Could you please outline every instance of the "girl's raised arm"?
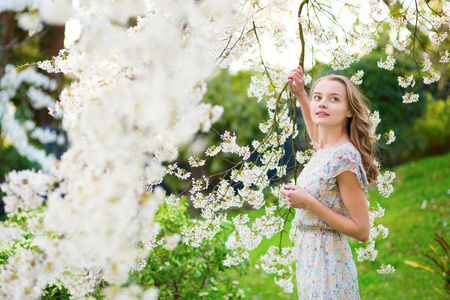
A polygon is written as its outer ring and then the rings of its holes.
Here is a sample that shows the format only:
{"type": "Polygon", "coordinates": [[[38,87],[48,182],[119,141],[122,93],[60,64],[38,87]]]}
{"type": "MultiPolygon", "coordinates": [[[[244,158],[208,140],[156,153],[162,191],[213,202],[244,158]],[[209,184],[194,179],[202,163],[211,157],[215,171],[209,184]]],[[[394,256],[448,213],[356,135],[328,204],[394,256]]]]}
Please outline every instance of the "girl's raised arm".
{"type": "Polygon", "coordinates": [[[310,103],[308,99],[307,93],[305,92],[304,85],[304,75],[303,70],[300,65],[298,68],[291,71],[288,76],[288,82],[290,89],[291,93],[293,93],[296,97],[298,102],[300,103],[302,115],[306,126],[309,137],[313,144],[316,149],[318,149],[317,141],[314,137],[314,124],[311,117],[310,108],[310,103]]]}

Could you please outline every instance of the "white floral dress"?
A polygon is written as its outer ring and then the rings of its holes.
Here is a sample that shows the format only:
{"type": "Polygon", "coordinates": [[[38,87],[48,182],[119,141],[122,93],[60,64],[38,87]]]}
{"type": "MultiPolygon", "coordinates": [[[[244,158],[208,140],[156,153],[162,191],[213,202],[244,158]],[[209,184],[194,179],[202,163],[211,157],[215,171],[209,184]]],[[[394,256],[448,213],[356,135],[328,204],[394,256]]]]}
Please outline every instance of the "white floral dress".
{"type": "MultiPolygon", "coordinates": [[[[296,277],[299,299],[360,299],[356,267],[346,236],[334,230],[317,216],[314,212],[306,209],[296,209],[296,214],[293,222],[298,229],[296,243],[297,254],[296,263],[296,277]]],[[[368,183],[359,152],[350,142],[346,141],[327,149],[319,149],[314,155],[298,177],[297,184],[305,189],[323,204],[344,216],[349,216],[342,200],[336,181],[336,176],[346,171],[355,173],[362,189],[366,190],[368,183]]]]}

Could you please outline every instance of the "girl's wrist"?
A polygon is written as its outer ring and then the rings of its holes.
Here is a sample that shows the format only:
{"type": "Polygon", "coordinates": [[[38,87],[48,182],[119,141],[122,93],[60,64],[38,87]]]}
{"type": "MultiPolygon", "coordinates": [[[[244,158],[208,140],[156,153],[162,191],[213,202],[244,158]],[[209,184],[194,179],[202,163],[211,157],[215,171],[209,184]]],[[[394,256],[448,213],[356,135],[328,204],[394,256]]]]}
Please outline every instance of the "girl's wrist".
{"type": "Polygon", "coordinates": [[[318,201],[315,197],[310,194],[308,194],[306,205],[306,208],[309,210],[314,211],[316,205],[318,201]]]}
{"type": "Polygon", "coordinates": [[[308,100],[308,97],[306,91],[301,92],[296,94],[295,95],[298,101],[304,100],[304,99],[308,100]]]}

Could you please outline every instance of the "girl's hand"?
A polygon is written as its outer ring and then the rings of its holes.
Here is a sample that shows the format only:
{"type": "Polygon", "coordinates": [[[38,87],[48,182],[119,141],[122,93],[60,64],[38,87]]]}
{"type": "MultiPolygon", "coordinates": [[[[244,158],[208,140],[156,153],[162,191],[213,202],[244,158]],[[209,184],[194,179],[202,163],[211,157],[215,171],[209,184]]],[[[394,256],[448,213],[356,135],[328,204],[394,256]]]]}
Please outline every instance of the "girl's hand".
{"type": "Polygon", "coordinates": [[[287,185],[282,187],[280,191],[282,195],[284,195],[287,202],[287,205],[292,208],[309,208],[311,203],[315,201],[317,201],[312,195],[308,193],[308,191],[304,189],[299,186],[293,185],[287,185]]]}
{"type": "Polygon", "coordinates": [[[298,68],[291,71],[288,75],[288,82],[291,93],[293,93],[297,98],[304,93],[306,93],[304,89],[304,75],[303,70],[301,66],[298,66],[298,68]]]}

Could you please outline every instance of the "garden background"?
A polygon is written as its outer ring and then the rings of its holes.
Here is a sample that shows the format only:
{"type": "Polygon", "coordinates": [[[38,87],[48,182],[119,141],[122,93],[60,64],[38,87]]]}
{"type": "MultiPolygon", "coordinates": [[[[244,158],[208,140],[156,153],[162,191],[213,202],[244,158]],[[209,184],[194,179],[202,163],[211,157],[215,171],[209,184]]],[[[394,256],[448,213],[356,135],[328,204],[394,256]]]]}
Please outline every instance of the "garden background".
{"type": "MultiPolygon", "coordinates": [[[[385,46],[391,38],[389,26],[381,25],[377,32],[378,46],[343,70],[332,70],[325,61],[317,62],[306,70],[316,78],[329,73],[339,73],[350,77],[364,69],[364,79],[360,87],[370,100],[372,111],[378,111],[382,121],[376,130],[382,134],[393,129],[397,140],[391,144],[380,142],[379,159],[383,169],[396,172],[392,193],[389,198],[382,197],[374,187],[368,192],[368,202],[380,204],[386,211],[379,221],[389,229],[389,237],[376,241],[378,256],[374,262],[357,262],[361,299],[446,299],[450,290],[450,249],[435,239],[437,234],[450,243],[450,98],[449,63],[441,64],[439,68],[440,80],[431,84],[419,84],[415,91],[421,97],[417,103],[401,103],[404,88],[397,84],[399,78],[417,70],[417,62],[405,59],[402,66],[387,72],[376,64],[388,54],[385,46]],[[376,271],[382,261],[390,264],[397,270],[391,274],[380,274],[376,271]]],[[[252,209],[250,204],[228,209],[221,231],[209,240],[201,240],[199,248],[177,240],[175,247],[163,246],[163,240],[155,241],[141,266],[137,264],[127,272],[127,278],[115,284],[98,275],[83,295],[80,291],[78,298],[89,297],[101,298],[119,294],[124,289],[130,297],[145,298],[145,292],[157,286],[160,299],[216,299],[220,297],[258,299],[296,299],[295,293],[285,293],[282,287],[274,284],[274,275],[263,272],[260,257],[265,255],[270,245],[289,248],[292,244],[288,237],[292,215],[287,212],[282,233],[277,232],[270,238],[265,238],[256,249],[249,251],[250,258],[239,261],[234,268],[224,266],[223,259],[231,253],[225,246],[232,232],[232,218],[247,213],[251,220],[264,217],[264,209],[252,209]]],[[[252,78],[270,73],[262,60],[263,68],[253,70],[238,64],[222,69],[214,69],[206,80],[207,88],[202,95],[203,103],[223,106],[223,113],[208,132],[200,131],[193,136],[194,143],[181,146],[176,161],[183,168],[189,168],[188,161],[198,143],[209,146],[222,143],[224,131],[235,132],[237,145],[250,145],[255,140],[263,141],[266,137],[259,124],[269,118],[266,102],[272,98],[267,95],[257,96],[247,91],[252,85],[252,78]]],[[[24,30],[25,14],[34,15],[34,8],[28,6],[22,10],[9,9],[0,13],[0,78],[9,72],[7,65],[12,65],[18,74],[28,69],[36,70],[57,84],[55,89],[43,89],[51,99],[57,100],[62,90],[77,81],[74,77],[48,73],[36,67],[36,62],[55,59],[69,41],[68,32],[64,25],[54,25],[44,22],[38,30],[24,30]]],[[[24,80],[10,100],[14,107],[14,112],[1,110],[0,118],[12,113],[26,128],[26,120],[34,128],[27,131],[29,144],[54,156],[56,162],[71,145],[61,120],[50,115],[48,108],[33,105],[28,89],[34,84],[24,80]],[[32,136],[33,129],[42,127],[44,134],[32,136]]],[[[188,195],[183,195],[175,205],[161,204],[153,219],[161,225],[157,238],[165,237],[167,245],[171,236],[183,235],[180,229],[187,224],[194,224],[202,213],[192,202],[188,195]]],[[[0,180],[3,184],[12,170],[42,169],[42,163],[24,154],[9,136],[2,120],[2,132],[0,146],[0,180]]],[[[83,287],[81,278],[91,278],[87,267],[66,277],[56,276],[56,280],[18,285],[22,288],[40,286],[39,294],[41,299],[68,299],[83,287]]],[[[290,171],[297,165],[294,158],[297,149],[306,150],[307,144],[301,136],[304,131],[299,109],[287,105],[290,117],[297,122],[300,134],[296,137],[289,137],[283,147],[282,161],[290,171]]],[[[237,165],[234,154],[224,153],[219,157],[212,157],[208,163],[192,171],[193,177],[224,172],[237,165]]],[[[30,241],[36,234],[30,230],[25,233],[20,246],[2,239],[1,265],[7,265],[11,257],[20,256],[21,248],[33,251],[39,248],[30,241]]],[[[166,176],[163,181],[153,186],[162,186],[166,194],[178,195],[190,188],[190,182],[180,180],[180,176],[166,176]]],[[[1,220],[27,227],[26,207],[19,208],[17,214],[6,214],[2,206],[1,220]]],[[[427,37],[431,28],[421,27],[417,34],[418,48],[430,50],[433,46],[427,37]]],[[[448,14],[448,1],[424,1],[437,10],[448,14]]],[[[280,201],[267,187],[264,191],[264,202],[268,205],[280,201]]],[[[286,181],[273,170],[271,185],[286,181]]],[[[2,290],[10,283],[4,267],[1,284],[2,290]]],[[[137,25],[136,19],[130,18],[122,25],[128,27],[137,25]]],[[[248,160],[256,165],[259,159],[253,151],[248,160]]],[[[445,38],[440,45],[443,49],[449,49],[450,41],[445,38]]],[[[219,185],[221,176],[211,179],[211,186],[219,185]]],[[[45,196],[37,210],[45,208],[48,198],[45,196]]],[[[28,275],[17,269],[12,271],[19,277],[28,275]]],[[[349,238],[354,251],[359,243],[349,238]]],[[[0,91],[5,90],[7,83],[0,81],[0,91]]],[[[36,299],[33,293],[18,294],[36,299]]],[[[6,187],[0,194],[5,197],[6,187]]],[[[269,51],[265,59],[271,60],[269,51]]],[[[448,30],[448,20],[443,26],[448,30]]]]}

